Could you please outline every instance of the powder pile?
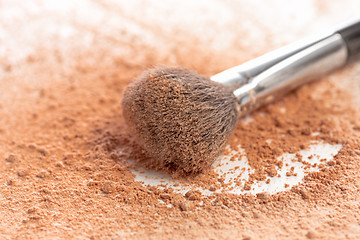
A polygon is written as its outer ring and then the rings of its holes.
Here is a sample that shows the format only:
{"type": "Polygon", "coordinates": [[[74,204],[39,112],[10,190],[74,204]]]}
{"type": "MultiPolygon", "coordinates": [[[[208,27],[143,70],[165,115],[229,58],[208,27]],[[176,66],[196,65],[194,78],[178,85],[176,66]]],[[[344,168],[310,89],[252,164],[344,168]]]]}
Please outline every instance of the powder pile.
{"type": "MultiPolygon", "coordinates": [[[[249,36],[237,31],[246,40],[223,43],[219,51],[215,50],[218,42],[208,39],[211,34],[197,35],[187,32],[187,22],[169,21],[170,27],[182,24],[177,30],[159,27],[156,17],[149,25],[147,11],[131,15],[132,9],[152,9],[143,2],[131,1],[97,1],[65,2],[65,10],[54,11],[54,1],[2,2],[0,10],[0,45],[5,47],[0,52],[1,91],[0,102],[0,239],[7,239],[214,239],[360,239],[360,190],[359,111],[350,94],[339,86],[353,81],[353,89],[359,89],[359,64],[355,64],[315,83],[303,87],[283,99],[252,114],[253,121],[239,121],[229,145],[243,147],[254,171],[245,188],[251,188],[254,181],[277,174],[273,167],[282,165],[275,157],[287,152],[296,153],[309,145],[312,139],[344,145],[332,161],[325,162],[319,171],[306,176],[304,182],[286,191],[270,195],[266,193],[237,195],[216,192],[224,183],[223,179],[211,169],[204,174],[185,179],[189,183],[209,189],[215,194],[207,196],[194,189],[182,194],[166,187],[145,186],[135,180],[130,168],[131,160],[143,167],[148,157],[135,141],[125,125],[120,102],[123,90],[129,82],[146,69],[155,65],[181,65],[209,76],[227,67],[235,65],[275,46],[276,42],[260,40],[256,33],[263,32],[268,39],[273,39],[272,33],[280,30],[271,30],[268,24],[274,27],[274,12],[279,16],[290,12],[296,16],[296,11],[322,16],[348,15],[358,2],[349,0],[346,4],[333,1],[310,3],[296,3],[293,8],[283,10],[277,1],[271,1],[273,12],[269,17],[259,8],[263,19],[262,24],[253,16],[255,7],[253,1],[244,2],[249,8],[245,8],[240,4],[215,2],[206,6],[194,5],[198,15],[203,11],[208,18],[198,16],[218,33],[225,29],[236,29],[230,24],[222,23],[215,17],[219,12],[226,16],[235,16],[230,22],[238,24],[245,19],[253,19],[249,24],[258,24],[249,36]],[[256,43],[257,48],[247,46],[247,42],[256,43]],[[340,6],[344,11],[338,12],[340,6]]],[[[160,22],[177,16],[158,7],[160,22]]],[[[307,15],[307,20],[298,20],[299,29],[307,28],[312,17],[307,15]]],[[[287,37],[278,34],[277,38],[286,42],[287,37]]],[[[178,11],[189,11],[188,7],[179,7],[178,11]]],[[[246,24],[236,28],[248,30],[246,24]]]]}

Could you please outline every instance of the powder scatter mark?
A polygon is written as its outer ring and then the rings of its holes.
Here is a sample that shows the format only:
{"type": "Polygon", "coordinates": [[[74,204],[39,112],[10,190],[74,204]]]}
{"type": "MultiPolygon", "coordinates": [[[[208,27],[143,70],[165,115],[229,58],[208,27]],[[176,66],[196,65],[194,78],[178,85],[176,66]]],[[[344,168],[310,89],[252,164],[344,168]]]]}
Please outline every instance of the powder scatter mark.
{"type": "Polygon", "coordinates": [[[316,232],[315,232],[311,230],[306,233],[306,237],[309,239],[313,239],[317,238],[317,236],[316,232]]]}
{"type": "Polygon", "coordinates": [[[51,174],[46,170],[42,170],[44,171],[40,171],[36,176],[36,177],[41,178],[45,178],[49,176],[51,174]]]}
{"type": "Polygon", "coordinates": [[[17,161],[17,159],[16,155],[12,154],[9,154],[5,159],[5,161],[9,163],[13,163],[17,161]]]}

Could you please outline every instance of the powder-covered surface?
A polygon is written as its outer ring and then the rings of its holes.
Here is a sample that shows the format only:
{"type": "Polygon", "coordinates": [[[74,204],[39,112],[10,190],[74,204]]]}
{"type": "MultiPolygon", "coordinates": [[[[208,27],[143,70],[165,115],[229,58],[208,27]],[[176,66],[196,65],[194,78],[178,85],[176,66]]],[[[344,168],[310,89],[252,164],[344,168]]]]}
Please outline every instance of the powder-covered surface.
{"type": "MultiPolygon", "coordinates": [[[[247,158],[253,171],[241,196],[216,191],[227,183],[213,170],[194,178],[183,180],[213,192],[208,196],[194,189],[182,194],[168,188],[145,186],[136,180],[129,166],[135,160],[146,160],[146,156],[133,140],[124,122],[120,103],[124,87],[145,69],[159,65],[182,65],[208,76],[313,32],[318,32],[358,12],[358,1],[299,1],[286,4],[282,1],[201,1],[195,4],[191,1],[110,1],[19,1],[0,1],[0,185],[0,239],[336,239],[360,239],[360,153],[359,149],[360,121],[359,111],[360,65],[356,63],[317,82],[303,87],[281,100],[254,113],[251,121],[240,121],[230,142],[231,149],[236,149],[240,144],[247,158]],[[303,183],[273,195],[263,193],[256,195],[246,194],[247,189],[254,187],[253,183],[278,174],[277,169],[283,165],[278,157],[288,153],[298,153],[309,147],[313,140],[343,146],[331,161],[324,160],[316,172],[307,174],[303,183]]],[[[299,154],[297,161],[306,164],[299,154]]],[[[296,172],[289,170],[289,178],[296,172]]]]}

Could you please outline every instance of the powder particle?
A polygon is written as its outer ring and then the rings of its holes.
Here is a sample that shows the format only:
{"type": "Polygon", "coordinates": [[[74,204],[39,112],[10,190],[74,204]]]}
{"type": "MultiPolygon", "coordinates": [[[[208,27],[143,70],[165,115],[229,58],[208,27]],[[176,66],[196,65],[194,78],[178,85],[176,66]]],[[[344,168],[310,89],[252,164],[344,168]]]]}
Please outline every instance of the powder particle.
{"type": "Polygon", "coordinates": [[[315,232],[311,230],[306,233],[306,237],[309,239],[315,239],[317,236],[316,232],[315,232]]]}
{"type": "Polygon", "coordinates": [[[17,161],[17,157],[13,154],[9,154],[9,156],[7,156],[5,160],[7,161],[5,162],[13,163],[17,161]]]}
{"type": "Polygon", "coordinates": [[[20,177],[25,177],[29,175],[29,172],[27,170],[23,169],[19,171],[18,170],[17,175],[20,177]]]}
{"type": "Polygon", "coordinates": [[[200,191],[189,191],[185,194],[185,198],[186,198],[191,201],[198,200],[202,199],[201,198],[201,194],[202,195],[200,191]]]}
{"type": "Polygon", "coordinates": [[[160,198],[164,200],[166,200],[171,198],[171,195],[169,194],[160,194],[160,198]]]}
{"type": "Polygon", "coordinates": [[[110,182],[103,182],[102,184],[101,182],[101,186],[100,188],[103,193],[107,194],[111,193],[115,191],[115,189],[112,183],[110,182]]]}
{"type": "Polygon", "coordinates": [[[306,199],[310,199],[311,196],[309,192],[305,190],[301,189],[303,190],[300,190],[300,195],[301,193],[302,198],[306,200],[306,199]]]}
{"type": "Polygon", "coordinates": [[[242,239],[245,240],[251,240],[252,238],[250,236],[244,235],[242,239]]]}
{"type": "Polygon", "coordinates": [[[270,194],[265,192],[263,193],[258,193],[257,196],[259,199],[267,201],[265,200],[269,200],[270,196],[270,194]]]}
{"type": "Polygon", "coordinates": [[[181,211],[189,211],[190,209],[190,203],[184,201],[179,203],[179,207],[181,211]]]}
{"type": "Polygon", "coordinates": [[[217,187],[214,185],[213,185],[209,187],[209,190],[212,191],[212,192],[217,190],[217,187]]]}
{"type": "Polygon", "coordinates": [[[35,176],[39,178],[44,178],[49,176],[49,172],[45,170],[44,170],[40,172],[35,176]]]}

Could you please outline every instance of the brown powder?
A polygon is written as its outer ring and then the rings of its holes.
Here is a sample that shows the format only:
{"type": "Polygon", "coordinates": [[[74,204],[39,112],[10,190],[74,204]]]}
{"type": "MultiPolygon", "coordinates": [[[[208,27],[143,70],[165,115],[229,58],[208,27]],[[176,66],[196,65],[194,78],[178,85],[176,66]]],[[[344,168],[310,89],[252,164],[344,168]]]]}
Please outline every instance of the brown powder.
{"type": "MultiPolygon", "coordinates": [[[[125,86],[145,69],[158,64],[181,65],[197,70],[202,74],[209,75],[250,58],[262,51],[274,47],[272,32],[277,33],[274,15],[301,16],[306,12],[313,12],[318,16],[345,16],[358,5],[356,1],[341,2],[331,1],[294,6],[302,15],[296,15],[289,4],[284,10],[274,1],[264,2],[264,8],[272,7],[272,16],[264,14],[263,7],[253,1],[199,6],[199,13],[205,11],[210,17],[202,20],[218,33],[228,29],[237,33],[236,41],[228,43],[229,49],[211,50],[211,40],[199,40],[182,29],[169,33],[154,20],[153,24],[148,24],[145,12],[131,14],[131,8],[153,10],[147,3],[98,1],[70,4],[70,10],[57,12],[47,4],[22,1],[19,5],[2,1],[0,23],[7,37],[0,37],[0,43],[7,51],[1,51],[0,140],[0,184],[0,235],[2,239],[51,239],[55,238],[114,239],[323,239],[359,239],[360,193],[359,110],[348,92],[340,89],[349,81],[353,89],[358,89],[359,64],[355,64],[320,81],[303,87],[283,99],[252,114],[253,121],[240,121],[229,144],[234,147],[239,144],[244,148],[250,165],[255,171],[247,185],[250,190],[254,181],[277,174],[275,166],[284,167],[282,161],[275,161],[276,157],[288,152],[296,153],[309,145],[311,140],[322,140],[329,143],[340,143],[344,146],[329,164],[325,164],[320,171],[306,175],[303,183],[277,194],[239,195],[217,192],[207,196],[192,189],[181,194],[168,187],[145,186],[135,180],[129,168],[129,160],[145,160],[147,156],[136,143],[125,125],[120,102],[125,86]],[[259,9],[262,23],[251,29],[258,40],[257,30],[268,34],[265,48],[263,38],[254,43],[251,35],[242,34],[238,25],[246,19],[258,22],[254,11],[247,13],[245,9],[259,9]],[[217,13],[233,13],[237,27],[222,25],[217,13]],[[139,33],[125,27],[124,22],[143,30],[139,33]],[[240,35],[247,41],[239,41],[240,35]],[[148,32],[156,32],[155,37],[148,32]],[[226,57],[225,52],[233,57],[226,57]]],[[[226,185],[222,177],[210,169],[205,173],[183,181],[191,186],[198,186],[215,191],[226,185]]],[[[297,23],[300,29],[322,26],[321,21],[297,22],[294,18],[291,24],[297,23]]],[[[281,34],[276,34],[279,41],[288,39],[281,34]]],[[[177,25],[188,27],[185,22],[176,20],[177,25]]],[[[162,14],[170,20],[171,12],[162,14]]],[[[179,5],[178,11],[190,12],[188,8],[182,10],[179,5]]],[[[199,33],[205,39],[212,35],[199,33]]]]}

